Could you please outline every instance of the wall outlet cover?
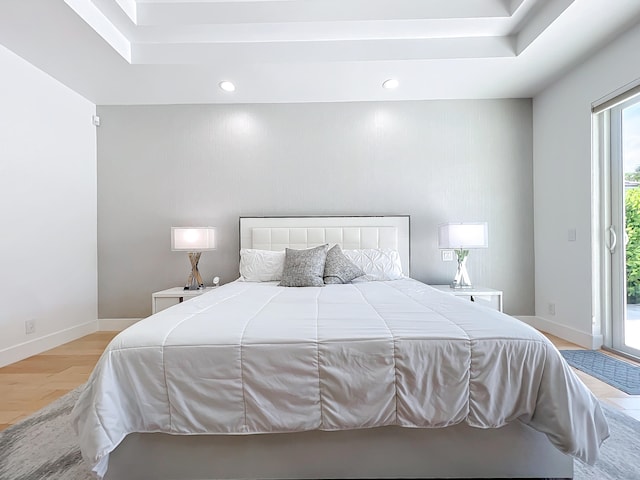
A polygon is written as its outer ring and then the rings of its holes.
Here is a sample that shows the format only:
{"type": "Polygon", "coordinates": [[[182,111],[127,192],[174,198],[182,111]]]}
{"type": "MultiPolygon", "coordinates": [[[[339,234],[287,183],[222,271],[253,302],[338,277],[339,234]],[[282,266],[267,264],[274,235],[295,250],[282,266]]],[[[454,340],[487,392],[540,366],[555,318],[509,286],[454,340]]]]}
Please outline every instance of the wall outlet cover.
{"type": "Polygon", "coordinates": [[[34,334],[36,330],[35,321],[34,319],[25,321],[25,332],[27,335],[34,334]]]}
{"type": "Polygon", "coordinates": [[[454,253],[453,250],[443,250],[442,249],[441,254],[442,261],[453,261],[454,257],[454,253]]]}

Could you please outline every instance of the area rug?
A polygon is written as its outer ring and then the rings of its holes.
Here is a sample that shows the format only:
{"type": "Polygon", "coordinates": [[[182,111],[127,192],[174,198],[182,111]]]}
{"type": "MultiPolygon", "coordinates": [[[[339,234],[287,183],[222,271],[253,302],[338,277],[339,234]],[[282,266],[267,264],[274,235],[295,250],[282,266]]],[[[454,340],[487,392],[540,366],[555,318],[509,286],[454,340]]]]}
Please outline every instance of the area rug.
{"type": "Polygon", "coordinates": [[[630,395],[640,395],[640,367],[605,354],[599,351],[591,350],[560,350],[560,352],[570,365],[613,386],[618,389],[630,395]]]}
{"type": "MultiPolygon", "coordinates": [[[[73,391],[21,422],[0,433],[0,480],[89,480],[93,478],[81,457],[75,435],[70,422],[70,413],[82,387],[73,391]]],[[[610,426],[611,436],[603,445],[599,459],[593,468],[576,460],[574,480],[640,480],[640,422],[609,407],[602,405],[610,426]]]]}
{"type": "Polygon", "coordinates": [[[610,438],[605,441],[601,448],[600,456],[593,468],[579,461],[574,461],[574,480],[640,480],[640,422],[629,416],[613,408],[603,405],[603,410],[608,421],[610,429],[610,438]]]}
{"type": "Polygon", "coordinates": [[[0,433],[0,480],[89,480],[93,478],[88,468],[82,460],[76,436],[70,421],[70,413],[83,387],[79,387],[26,419],[0,433]]]}

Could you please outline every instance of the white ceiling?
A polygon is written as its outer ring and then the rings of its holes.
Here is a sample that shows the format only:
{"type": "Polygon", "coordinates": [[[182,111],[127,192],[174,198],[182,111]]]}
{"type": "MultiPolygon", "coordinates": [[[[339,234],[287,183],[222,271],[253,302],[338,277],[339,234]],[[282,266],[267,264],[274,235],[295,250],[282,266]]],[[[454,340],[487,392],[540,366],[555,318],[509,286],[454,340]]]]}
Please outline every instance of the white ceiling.
{"type": "Polygon", "coordinates": [[[640,20],[640,0],[1,0],[0,5],[0,43],[96,104],[241,103],[532,97],[555,78],[640,20]],[[228,94],[217,87],[221,80],[231,80],[237,91],[228,94]],[[380,85],[388,78],[397,78],[400,84],[396,90],[385,90],[380,85]]]}

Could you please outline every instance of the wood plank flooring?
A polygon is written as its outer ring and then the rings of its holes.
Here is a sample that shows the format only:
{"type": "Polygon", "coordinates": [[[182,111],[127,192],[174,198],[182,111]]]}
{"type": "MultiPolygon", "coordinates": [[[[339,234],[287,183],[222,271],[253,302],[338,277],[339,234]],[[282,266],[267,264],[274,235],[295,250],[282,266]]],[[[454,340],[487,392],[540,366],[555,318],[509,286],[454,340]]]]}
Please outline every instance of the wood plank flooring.
{"type": "MultiPolygon", "coordinates": [[[[117,332],[98,332],[0,369],[0,431],[30,415],[85,382],[105,348],[117,332]]],[[[577,374],[599,399],[633,417],[640,420],[640,395],[631,396],[595,378],[576,370],[577,374]]],[[[554,336],[546,335],[559,349],[582,348],[554,336]]]]}
{"type": "Polygon", "coordinates": [[[4,367],[0,369],[0,431],[16,423],[87,381],[88,377],[105,348],[117,332],[97,332],[43,353],[4,367]]]}

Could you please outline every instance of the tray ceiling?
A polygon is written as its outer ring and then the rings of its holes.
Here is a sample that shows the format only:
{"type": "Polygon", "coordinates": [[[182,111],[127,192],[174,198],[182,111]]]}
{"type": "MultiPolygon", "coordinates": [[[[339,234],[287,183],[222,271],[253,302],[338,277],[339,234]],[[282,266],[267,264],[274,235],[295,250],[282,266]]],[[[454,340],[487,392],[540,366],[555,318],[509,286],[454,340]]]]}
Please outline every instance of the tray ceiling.
{"type": "Polygon", "coordinates": [[[0,43],[97,104],[293,102],[531,97],[561,73],[640,20],[640,2],[632,0],[421,0],[4,0],[0,4],[0,43]],[[233,82],[236,91],[226,93],[217,86],[224,80],[233,82]],[[392,90],[382,89],[382,83],[389,78],[397,79],[398,87],[392,90]]]}

